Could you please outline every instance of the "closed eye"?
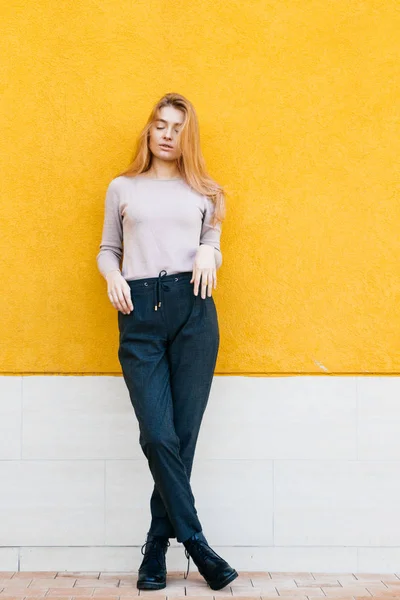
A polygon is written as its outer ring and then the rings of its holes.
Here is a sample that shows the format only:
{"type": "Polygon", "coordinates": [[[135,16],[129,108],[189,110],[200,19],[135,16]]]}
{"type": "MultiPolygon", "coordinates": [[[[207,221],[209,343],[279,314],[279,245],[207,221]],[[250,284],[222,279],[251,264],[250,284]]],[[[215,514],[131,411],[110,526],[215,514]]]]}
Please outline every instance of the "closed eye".
{"type": "MultiPolygon", "coordinates": [[[[156,127],[156,129],[160,130],[164,128],[162,127],[156,127]]],[[[179,133],[179,129],[175,129],[175,132],[178,133],[179,133]]]]}

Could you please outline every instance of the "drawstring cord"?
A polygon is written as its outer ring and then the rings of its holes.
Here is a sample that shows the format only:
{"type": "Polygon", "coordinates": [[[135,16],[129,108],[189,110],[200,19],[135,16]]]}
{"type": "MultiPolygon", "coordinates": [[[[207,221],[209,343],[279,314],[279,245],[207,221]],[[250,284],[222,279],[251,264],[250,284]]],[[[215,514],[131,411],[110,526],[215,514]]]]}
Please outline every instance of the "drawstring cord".
{"type": "Polygon", "coordinates": [[[162,270],[159,274],[155,290],[156,294],[156,301],[154,307],[154,309],[156,312],[161,305],[161,288],[166,291],[170,291],[170,287],[161,279],[167,275],[167,271],[166,270],[162,270]]]}

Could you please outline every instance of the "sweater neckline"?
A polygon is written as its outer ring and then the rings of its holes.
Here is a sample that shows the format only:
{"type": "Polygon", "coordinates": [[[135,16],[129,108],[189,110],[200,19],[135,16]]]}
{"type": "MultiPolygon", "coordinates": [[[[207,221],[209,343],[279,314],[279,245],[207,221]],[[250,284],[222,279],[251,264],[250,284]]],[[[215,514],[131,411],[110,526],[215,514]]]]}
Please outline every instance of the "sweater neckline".
{"type": "Polygon", "coordinates": [[[165,179],[152,177],[144,176],[141,174],[139,174],[138,177],[140,177],[143,179],[145,179],[153,181],[160,181],[164,182],[173,181],[180,181],[184,179],[182,177],[172,178],[165,179]]]}

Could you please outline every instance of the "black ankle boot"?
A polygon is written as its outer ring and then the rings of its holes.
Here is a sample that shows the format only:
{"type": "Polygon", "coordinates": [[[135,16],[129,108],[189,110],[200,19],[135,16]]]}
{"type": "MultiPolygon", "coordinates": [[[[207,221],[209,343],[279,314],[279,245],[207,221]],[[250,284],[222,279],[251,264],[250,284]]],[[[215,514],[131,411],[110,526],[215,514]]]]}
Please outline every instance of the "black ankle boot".
{"type": "Polygon", "coordinates": [[[218,590],[226,586],[238,576],[238,573],[221,557],[209,546],[207,541],[202,532],[196,532],[187,540],[183,542],[185,549],[185,554],[188,559],[188,568],[185,579],[189,571],[190,556],[191,557],[211,589],[218,590]]]}
{"type": "Polygon", "coordinates": [[[169,539],[165,537],[148,534],[147,539],[141,548],[141,553],[145,555],[139,568],[138,573],[137,588],[147,590],[161,589],[166,587],[166,576],[167,572],[166,567],[165,556],[167,549],[170,544],[169,539]],[[142,551],[145,547],[145,552],[142,551]]]}

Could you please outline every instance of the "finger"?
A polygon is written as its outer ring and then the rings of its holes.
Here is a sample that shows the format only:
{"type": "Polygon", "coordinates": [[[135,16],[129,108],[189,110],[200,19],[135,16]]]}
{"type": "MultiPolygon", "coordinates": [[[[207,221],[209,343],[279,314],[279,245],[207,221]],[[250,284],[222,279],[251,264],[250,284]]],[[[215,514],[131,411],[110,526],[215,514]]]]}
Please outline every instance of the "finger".
{"type": "Polygon", "coordinates": [[[197,297],[198,294],[200,281],[201,275],[201,271],[200,269],[196,269],[195,279],[194,284],[194,292],[197,297]]]}
{"type": "Polygon", "coordinates": [[[115,302],[113,294],[111,290],[108,290],[107,294],[110,301],[113,306],[114,306],[114,302],[115,302]]]}
{"type": "Polygon", "coordinates": [[[208,276],[209,274],[208,269],[204,269],[202,273],[201,291],[201,295],[203,299],[205,299],[207,291],[208,281],[208,276]]]}
{"type": "Polygon", "coordinates": [[[120,301],[118,299],[116,300],[115,301],[115,305],[114,303],[115,308],[124,314],[126,314],[127,311],[126,310],[122,305],[120,301]]]}
{"type": "Polygon", "coordinates": [[[209,275],[208,288],[208,296],[210,296],[212,295],[212,291],[214,280],[214,278],[213,269],[212,269],[209,275]]]}
{"type": "Polygon", "coordinates": [[[216,289],[217,285],[217,271],[215,268],[213,272],[214,284],[214,289],[216,289]]]}
{"type": "Polygon", "coordinates": [[[120,299],[119,301],[117,290],[115,289],[111,289],[108,293],[109,298],[111,303],[112,303],[113,307],[125,314],[125,310],[121,304],[120,299]]]}
{"type": "Polygon", "coordinates": [[[208,279],[207,294],[210,297],[212,294],[213,280],[214,282],[213,275],[213,269],[211,268],[208,275],[208,279]]]}
{"type": "Polygon", "coordinates": [[[127,304],[130,308],[130,310],[133,310],[134,308],[131,297],[131,291],[129,286],[125,287],[123,289],[124,296],[127,304]]]}
{"type": "Polygon", "coordinates": [[[194,262],[192,269],[192,277],[190,281],[190,283],[194,283],[194,292],[195,290],[195,282],[196,274],[197,270],[196,265],[194,262]]]}
{"type": "Polygon", "coordinates": [[[209,274],[208,278],[207,295],[210,296],[212,295],[213,277],[213,271],[211,268],[209,274]]]}
{"type": "Polygon", "coordinates": [[[129,308],[127,303],[122,288],[117,288],[116,292],[118,299],[118,303],[121,311],[125,314],[129,313],[131,309],[129,308]]]}
{"type": "Polygon", "coordinates": [[[206,286],[206,292],[207,296],[211,296],[212,290],[212,281],[213,283],[212,274],[212,269],[211,267],[208,271],[207,275],[206,286]]]}

